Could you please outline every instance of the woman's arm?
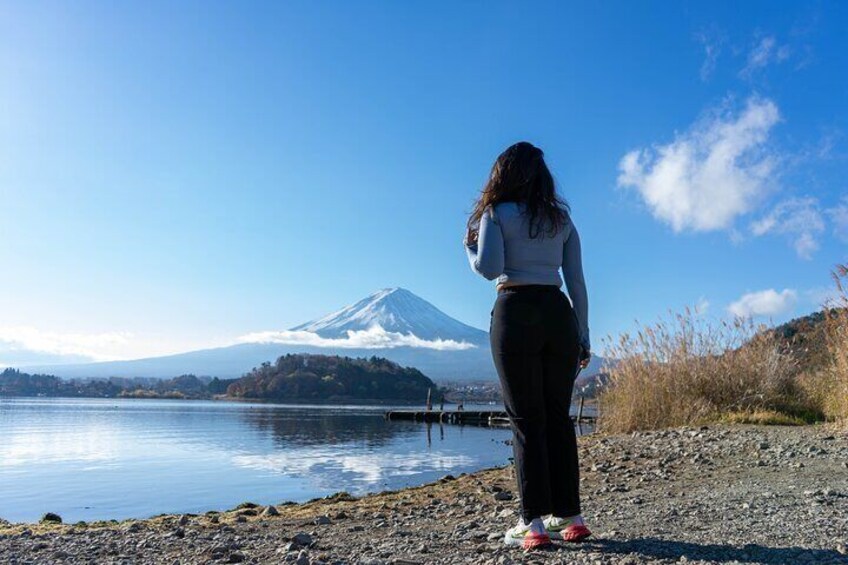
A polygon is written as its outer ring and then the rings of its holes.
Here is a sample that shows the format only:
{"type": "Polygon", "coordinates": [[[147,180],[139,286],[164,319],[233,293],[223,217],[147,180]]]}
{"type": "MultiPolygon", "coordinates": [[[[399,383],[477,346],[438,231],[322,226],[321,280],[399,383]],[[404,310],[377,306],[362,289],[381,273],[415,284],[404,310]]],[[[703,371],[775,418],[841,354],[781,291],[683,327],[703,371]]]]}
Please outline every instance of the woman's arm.
{"type": "Polygon", "coordinates": [[[574,308],[578,323],[580,344],[587,350],[591,349],[588,325],[588,299],[586,285],[583,274],[581,244],[578,232],[572,223],[570,232],[563,246],[563,258],[562,267],[565,283],[574,308]]]}
{"type": "Polygon", "coordinates": [[[493,209],[489,208],[481,218],[477,241],[472,243],[465,239],[465,246],[471,268],[476,272],[489,280],[494,280],[502,274],[504,269],[504,247],[502,231],[493,209]]]}

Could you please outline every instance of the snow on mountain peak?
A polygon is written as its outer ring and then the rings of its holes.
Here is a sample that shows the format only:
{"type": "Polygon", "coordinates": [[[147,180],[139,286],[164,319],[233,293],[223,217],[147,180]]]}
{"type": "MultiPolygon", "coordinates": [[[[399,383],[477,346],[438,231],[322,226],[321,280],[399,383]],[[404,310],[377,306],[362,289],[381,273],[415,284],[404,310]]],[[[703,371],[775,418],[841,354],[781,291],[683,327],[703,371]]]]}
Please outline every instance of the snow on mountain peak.
{"type": "Polygon", "coordinates": [[[440,339],[478,343],[489,340],[487,333],[458,321],[444,313],[430,303],[404,288],[394,287],[379,290],[355,303],[323,317],[292,328],[292,331],[306,331],[315,333],[326,338],[337,338],[346,337],[349,331],[363,331],[378,326],[387,331],[406,335],[411,334],[421,339],[430,340],[440,339]]]}

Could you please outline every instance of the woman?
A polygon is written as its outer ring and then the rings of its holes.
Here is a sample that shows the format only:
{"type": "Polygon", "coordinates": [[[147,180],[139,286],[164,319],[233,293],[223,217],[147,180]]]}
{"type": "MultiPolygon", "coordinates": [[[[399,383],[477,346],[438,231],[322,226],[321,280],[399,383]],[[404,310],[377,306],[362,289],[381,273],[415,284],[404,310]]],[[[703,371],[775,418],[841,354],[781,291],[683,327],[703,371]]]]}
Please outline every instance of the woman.
{"type": "Polygon", "coordinates": [[[574,428],[569,416],[574,381],[579,366],[587,367],[590,356],[587,294],[582,270],[580,240],[566,205],[556,194],[554,182],[540,149],[525,141],[510,146],[499,156],[468,221],[465,245],[472,269],[489,280],[497,279],[498,294],[491,316],[490,336],[493,359],[501,382],[505,406],[513,428],[515,464],[522,514],[517,525],[506,532],[505,543],[530,548],[550,545],[552,538],[577,542],[591,535],[581,516],[577,449],[574,428]],[[571,302],[561,290],[561,267],[571,302]]]}

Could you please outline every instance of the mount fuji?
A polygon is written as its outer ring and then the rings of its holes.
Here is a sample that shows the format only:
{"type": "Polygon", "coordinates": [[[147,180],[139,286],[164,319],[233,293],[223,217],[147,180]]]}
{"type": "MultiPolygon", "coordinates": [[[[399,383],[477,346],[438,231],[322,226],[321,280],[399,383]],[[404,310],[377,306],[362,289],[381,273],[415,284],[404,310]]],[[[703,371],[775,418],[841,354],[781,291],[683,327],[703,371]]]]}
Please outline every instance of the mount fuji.
{"type": "Polygon", "coordinates": [[[356,357],[382,356],[403,365],[417,368],[433,379],[443,381],[474,381],[496,379],[491,358],[488,333],[452,318],[427,301],[402,287],[380,290],[357,302],[325,316],[286,330],[257,332],[243,336],[233,345],[166,356],[133,360],[31,367],[21,367],[30,372],[38,371],[68,378],[128,377],[168,378],[188,373],[234,379],[266,361],[274,362],[279,356],[291,353],[307,353],[356,357]]]}
{"type": "Polygon", "coordinates": [[[311,332],[326,338],[343,338],[349,336],[349,332],[365,331],[378,326],[388,333],[411,334],[423,340],[442,340],[460,342],[467,342],[478,345],[488,342],[488,333],[463,323],[449,316],[430,303],[407,290],[402,288],[389,288],[378,291],[354,304],[315,320],[294,327],[291,331],[302,331],[311,332]]]}

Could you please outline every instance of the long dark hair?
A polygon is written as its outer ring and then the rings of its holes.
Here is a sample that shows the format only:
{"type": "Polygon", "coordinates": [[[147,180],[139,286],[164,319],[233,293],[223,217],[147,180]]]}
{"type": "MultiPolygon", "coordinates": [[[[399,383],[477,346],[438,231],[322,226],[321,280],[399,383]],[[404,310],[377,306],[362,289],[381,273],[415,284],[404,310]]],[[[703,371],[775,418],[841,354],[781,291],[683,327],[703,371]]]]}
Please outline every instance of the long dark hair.
{"type": "Polygon", "coordinates": [[[488,208],[503,202],[514,202],[523,204],[529,219],[528,226],[530,239],[538,237],[543,231],[552,236],[558,233],[566,222],[569,209],[567,203],[556,195],[555,182],[544,160],[544,152],[530,143],[522,141],[512,145],[499,155],[493,166],[488,180],[481,192],[467,223],[469,240],[475,241],[477,237],[481,218],[488,208]]]}

